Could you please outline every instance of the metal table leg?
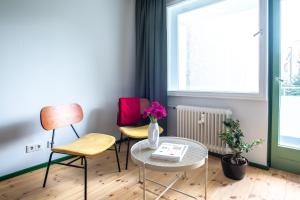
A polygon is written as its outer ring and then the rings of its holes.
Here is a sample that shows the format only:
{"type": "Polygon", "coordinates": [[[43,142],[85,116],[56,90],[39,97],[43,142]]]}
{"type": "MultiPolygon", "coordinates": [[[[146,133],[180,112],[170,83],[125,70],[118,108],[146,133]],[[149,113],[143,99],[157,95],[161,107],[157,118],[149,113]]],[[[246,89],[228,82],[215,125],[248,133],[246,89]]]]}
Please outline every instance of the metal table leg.
{"type": "Polygon", "coordinates": [[[146,172],[145,163],[143,166],[143,200],[146,200],[146,172]]]}
{"type": "Polygon", "coordinates": [[[207,188],[208,174],[208,158],[209,157],[205,158],[205,200],[207,200],[207,188]]]}
{"type": "Polygon", "coordinates": [[[187,171],[184,171],[184,173],[182,177],[184,178],[182,179],[186,179],[187,177],[187,171]]]}
{"type": "Polygon", "coordinates": [[[139,166],[139,183],[143,183],[142,178],[142,168],[143,167],[139,166]]]}
{"type": "MultiPolygon", "coordinates": [[[[187,176],[186,171],[180,176],[177,175],[175,179],[168,185],[164,185],[158,182],[146,178],[146,170],[145,163],[144,165],[139,167],[139,182],[142,183],[143,183],[143,200],[146,200],[146,181],[150,181],[151,182],[159,185],[166,188],[165,189],[155,200],[157,200],[161,198],[168,190],[172,190],[180,193],[189,197],[196,199],[199,199],[195,196],[193,196],[182,191],[176,189],[171,187],[179,180],[177,179],[183,178],[187,176]],[[141,178],[141,175],[143,175],[143,178],[141,178]],[[140,172],[143,171],[143,173],[140,172]]],[[[205,158],[205,200],[207,200],[207,191],[208,173],[208,158],[205,158]]]]}
{"type": "Polygon", "coordinates": [[[159,200],[168,190],[172,188],[172,187],[181,177],[176,175],[176,178],[167,186],[166,187],[164,191],[160,193],[160,195],[154,200],[159,200]]]}

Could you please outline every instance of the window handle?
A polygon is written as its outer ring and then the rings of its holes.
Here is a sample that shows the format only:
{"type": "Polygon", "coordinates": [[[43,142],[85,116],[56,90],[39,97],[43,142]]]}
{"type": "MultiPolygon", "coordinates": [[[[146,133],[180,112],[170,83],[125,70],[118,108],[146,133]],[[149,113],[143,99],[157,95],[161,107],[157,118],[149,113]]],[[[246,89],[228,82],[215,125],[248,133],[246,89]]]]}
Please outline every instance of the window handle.
{"type": "Polygon", "coordinates": [[[280,83],[284,82],[284,80],[279,77],[275,77],[275,80],[280,83]]]}
{"type": "Polygon", "coordinates": [[[261,28],[259,31],[254,34],[253,33],[253,37],[255,37],[260,34],[263,34],[263,32],[261,28]]]}

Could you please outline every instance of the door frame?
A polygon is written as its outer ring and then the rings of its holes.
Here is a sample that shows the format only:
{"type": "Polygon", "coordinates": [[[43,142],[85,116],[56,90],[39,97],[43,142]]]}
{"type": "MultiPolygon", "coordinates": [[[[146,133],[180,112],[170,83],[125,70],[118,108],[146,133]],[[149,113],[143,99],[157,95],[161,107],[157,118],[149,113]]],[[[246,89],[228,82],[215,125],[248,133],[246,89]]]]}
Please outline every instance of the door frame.
{"type": "Polygon", "coordinates": [[[297,150],[278,146],[278,139],[279,129],[280,121],[279,123],[280,101],[280,81],[276,79],[280,76],[280,0],[269,0],[269,121],[268,154],[268,165],[272,167],[295,173],[300,174],[300,150],[297,150]]]}

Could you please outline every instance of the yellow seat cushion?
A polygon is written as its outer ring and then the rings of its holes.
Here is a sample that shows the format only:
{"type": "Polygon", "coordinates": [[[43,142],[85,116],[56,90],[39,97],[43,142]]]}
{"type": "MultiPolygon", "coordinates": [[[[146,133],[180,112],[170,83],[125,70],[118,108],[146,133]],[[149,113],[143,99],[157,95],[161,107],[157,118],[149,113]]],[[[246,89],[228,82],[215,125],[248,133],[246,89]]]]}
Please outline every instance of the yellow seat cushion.
{"type": "Polygon", "coordinates": [[[106,150],[112,146],[115,142],[115,137],[106,134],[96,133],[90,133],[88,134],[83,136],[75,141],[71,143],[59,146],[52,148],[52,151],[58,153],[64,153],[72,155],[83,156],[91,156],[96,155],[106,150]]]}
{"type": "MultiPolygon", "coordinates": [[[[146,126],[130,127],[121,127],[119,128],[121,133],[128,136],[128,137],[133,138],[147,138],[148,136],[148,126],[150,125],[144,125],[146,126]]],[[[159,130],[160,134],[163,132],[163,128],[159,126],[159,130]]]]}

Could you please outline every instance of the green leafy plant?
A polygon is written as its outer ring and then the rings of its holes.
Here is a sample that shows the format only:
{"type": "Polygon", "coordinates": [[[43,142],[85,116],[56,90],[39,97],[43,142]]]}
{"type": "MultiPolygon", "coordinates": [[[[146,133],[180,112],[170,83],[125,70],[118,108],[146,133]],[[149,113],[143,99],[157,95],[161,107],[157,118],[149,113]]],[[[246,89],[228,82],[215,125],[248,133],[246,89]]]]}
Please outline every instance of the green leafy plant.
{"type": "Polygon", "coordinates": [[[241,165],[247,163],[246,158],[244,158],[241,154],[244,152],[248,153],[250,151],[256,146],[262,143],[263,141],[262,139],[258,139],[254,140],[250,143],[246,143],[243,138],[244,138],[244,134],[240,128],[240,124],[239,120],[234,120],[230,118],[223,122],[225,126],[225,130],[223,133],[219,134],[219,136],[229,147],[232,151],[232,157],[230,158],[230,162],[235,165],[241,165]]]}

